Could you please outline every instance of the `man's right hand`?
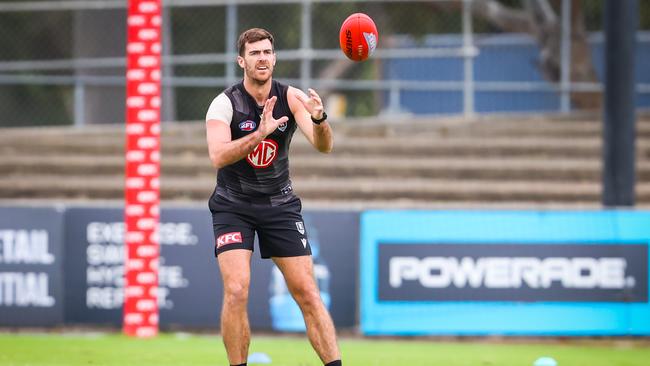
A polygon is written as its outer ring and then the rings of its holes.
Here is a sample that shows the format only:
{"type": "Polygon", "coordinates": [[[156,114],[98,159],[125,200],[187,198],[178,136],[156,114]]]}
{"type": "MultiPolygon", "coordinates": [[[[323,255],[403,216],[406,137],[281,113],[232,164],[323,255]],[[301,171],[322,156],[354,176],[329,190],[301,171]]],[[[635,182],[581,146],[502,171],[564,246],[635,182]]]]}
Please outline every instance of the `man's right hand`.
{"type": "Polygon", "coordinates": [[[284,116],[278,119],[274,119],[273,114],[273,110],[278,97],[274,96],[266,100],[262,113],[258,131],[262,134],[262,139],[274,132],[278,127],[281,124],[288,121],[288,117],[284,116]]]}

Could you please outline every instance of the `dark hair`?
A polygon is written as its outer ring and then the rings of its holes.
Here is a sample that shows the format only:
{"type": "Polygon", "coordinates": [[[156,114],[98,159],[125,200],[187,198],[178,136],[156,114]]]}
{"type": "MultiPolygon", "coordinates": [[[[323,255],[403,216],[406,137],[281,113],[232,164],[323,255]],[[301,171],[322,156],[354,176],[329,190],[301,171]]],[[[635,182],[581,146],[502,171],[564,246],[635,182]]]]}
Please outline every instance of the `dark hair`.
{"type": "Polygon", "coordinates": [[[238,40],[238,51],[240,56],[244,56],[244,49],[246,43],[252,43],[268,39],[273,47],[273,38],[272,34],[268,31],[262,28],[252,28],[241,33],[238,40]]]}

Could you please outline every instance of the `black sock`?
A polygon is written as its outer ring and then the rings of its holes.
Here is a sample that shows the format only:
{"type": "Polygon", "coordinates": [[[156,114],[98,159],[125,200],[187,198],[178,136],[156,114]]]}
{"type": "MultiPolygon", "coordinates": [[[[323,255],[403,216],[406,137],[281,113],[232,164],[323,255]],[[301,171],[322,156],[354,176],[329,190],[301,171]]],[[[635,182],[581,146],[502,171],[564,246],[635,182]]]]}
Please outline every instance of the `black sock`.
{"type": "Polygon", "coordinates": [[[342,366],[342,364],[341,360],[335,360],[330,362],[323,366],[342,366]]]}
{"type": "Polygon", "coordinates": [[[247,363],[241,363],[243,364],[231,365],[229,366],[247,366],[247,363]]]}

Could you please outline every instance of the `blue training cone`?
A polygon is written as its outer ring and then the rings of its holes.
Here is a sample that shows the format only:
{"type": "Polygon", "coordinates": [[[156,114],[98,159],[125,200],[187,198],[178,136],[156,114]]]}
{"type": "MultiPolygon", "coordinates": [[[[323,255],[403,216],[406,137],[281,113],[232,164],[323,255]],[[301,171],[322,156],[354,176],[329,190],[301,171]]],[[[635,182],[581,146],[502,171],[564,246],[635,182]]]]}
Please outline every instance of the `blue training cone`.
{"type": "Polygon", "coordinates": [[[557,361],[555,360],[551,357],[539,357],[533,364],[533,366],[557,366],[557,361]]]}
{"type": "Polygon", "coordinates": [[[247,360],[248,364],[269,364],[272,362],[270,356],[264,353],[260,352],[256,352],[249,355],[247,360]]]}

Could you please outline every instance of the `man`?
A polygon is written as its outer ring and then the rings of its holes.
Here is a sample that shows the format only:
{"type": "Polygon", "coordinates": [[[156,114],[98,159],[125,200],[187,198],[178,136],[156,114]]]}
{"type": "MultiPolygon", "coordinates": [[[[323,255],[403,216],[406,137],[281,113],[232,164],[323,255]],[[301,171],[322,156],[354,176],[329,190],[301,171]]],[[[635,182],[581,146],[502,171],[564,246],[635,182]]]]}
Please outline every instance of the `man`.
{"type": "Polygon", "coordinates": [[[273,80],[272,75],[276,60],[273,45],[273,36],[265,29],[255,28],[244,32],[239,36],[237,62],[244,72],[243,81],[228,88],[213,100],[206,115],[207,140],[211,162],[218,171],[216,188],[209,201],[216,241],[215,251],[224,286],[224,296],[221,317],[221,331],[230,365],[246,365],[250,336],[247,307],[253,241],[256,231],[262,258],[271,258],[283,274],[288,288],[302,311],[311,344],[324,364],[330,366],[341,365],[333,322],[320,297],[320,293],[314,278],[311,252],[301,213],[301,201],[294,193],[289,179],[288,148],[293,134],[298,127],[317,150],[324,153],[330,152],[333,144],[332,132],[319,95],[309,88],[309,97],[301,91],[273,80]]]}

